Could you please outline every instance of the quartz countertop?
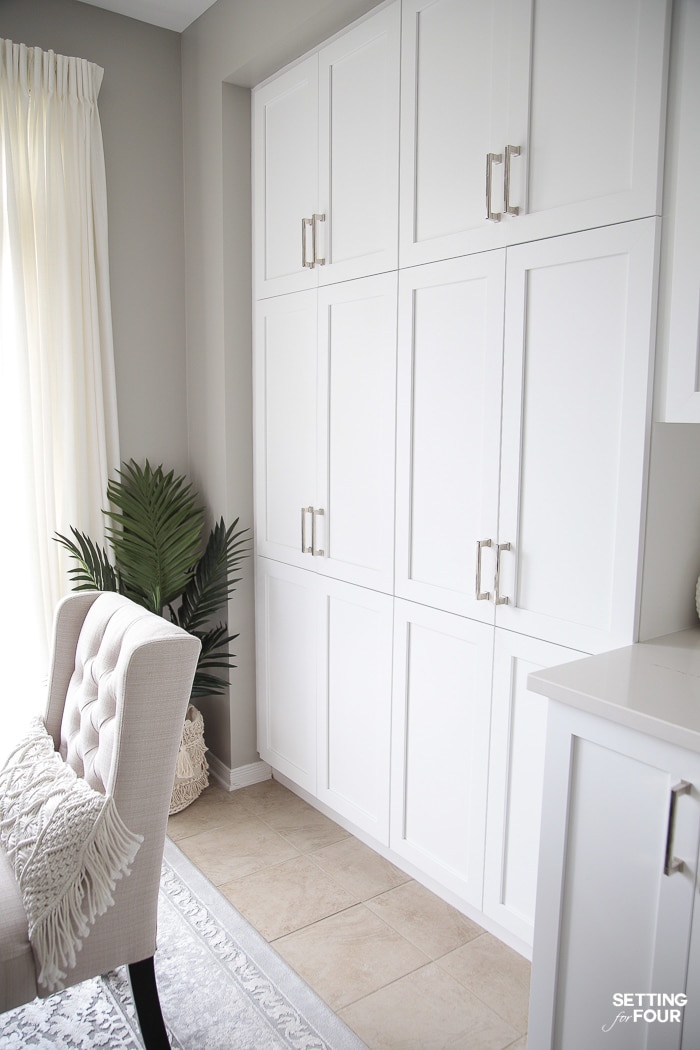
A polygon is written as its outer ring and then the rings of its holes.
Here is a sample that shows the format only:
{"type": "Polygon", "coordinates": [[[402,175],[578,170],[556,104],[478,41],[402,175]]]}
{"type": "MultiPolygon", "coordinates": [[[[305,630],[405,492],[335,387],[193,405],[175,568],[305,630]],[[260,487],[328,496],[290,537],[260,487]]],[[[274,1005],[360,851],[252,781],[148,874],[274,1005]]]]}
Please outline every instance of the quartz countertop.
{"type": "Polygon", "coordinates": [[[532,673],[528,677],[528,686],[531,690],[567,705],[693,751],[700,753],[700,626],[687,630],[532,673]]]}

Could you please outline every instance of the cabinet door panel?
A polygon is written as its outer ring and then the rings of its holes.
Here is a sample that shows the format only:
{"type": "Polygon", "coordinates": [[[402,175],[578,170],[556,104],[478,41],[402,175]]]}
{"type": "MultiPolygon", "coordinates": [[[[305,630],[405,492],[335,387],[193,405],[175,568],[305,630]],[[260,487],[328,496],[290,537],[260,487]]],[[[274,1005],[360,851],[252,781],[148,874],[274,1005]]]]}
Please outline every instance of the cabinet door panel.
{"type": "Polygon", "coordinates": [[[256,536],[258,553],[300,565],[308,563],[312,557],[301,550],[301,507],[315,504],[317,485],[317,334],[316,293],[311,291],[259,302],[256,309],[254,378],[256,458],[255,464],[256,506],[256,536]]]}
{"type": "Polygon", "coordinates": [[[508,631],[497,630],[495,634],[486,848],[483,911],[528,945],[532,945],[534,925],[547,716],[547,699],[528,690],[527,677],[530,672],[580,658],[580,653],[508,631]]]}
{"type": "Polygon", "coordinates": [[[389,592],[393,587],[396,331],[396,274],[386,274],[319,290],[319,347],[320,461],[324,466],[319,480],[318,503],[325,511],[318,535],[325,555],[316,559],[314,568],[331,576],[389,592]]]}
{"type": "MultiPolygon", "coordinates": [[[[398,595],[492,623],[495,609],[491,601],[476,599],[476,541],[496,538],[504,279],[504,252],[493,252],[406,270],[400,276],[399,335],[396,578],[398,595]]],[[[481,550],[483,592],[493,590],[494,546],[481,550]]]]}
{"type": "Polygon", "coordinates": [[[591,653],[635,640],[637,582],[646,460],[656,261],[656,221],[636,222],[508,249],[499,542],[513,545],[502,554],[502,592],[511,601],[497,608],[497,624],[591,653]]]}
{"type": "Polygon", "coordinates": [[[387,846],[389,833],[389,780],[393,601],[389,596],[329,580],[325,600],[325,631],[320,641],[322,652],[322,678],[326,685],[326,693],[319,714],[319,763],[318,798],[387,846]]]}
{"type": "Polygon", "coordinates": [[[319,227],[320,251],[326,262],[318,270],[320,285],[393,269],[397,263],[399,98],[400,88],[400,3],[396,3],[358,24],[319,53],[319,162],[320,210],[327,218],[319,227]]]}
{"type": "Polygon", "coordinates": [[[392,848],[475,906],[481,908],[490,698],[490,682],[493,629],[484,624],[397,600],[395,612],[394,687],[392,743],[392,848]]]}
{"type": "Polygon", "coordinates": [[[317,657],[321,610],[317,578],[313,574],[258,557],[256,565],[256,627],[258,694],[258,747],[261,757],[300,786],[316,793],[316,766],[318,670],[317,657]]]}
{"type": "Polygon", "coordinates": [[[683,779],[697,786],[700,767],[698,756],[610,723],[552,704],[549,711],[544,797],[530,1013],[530,1036],[537,1046],[584,1050],[599,1043],[605,1026],[613,1026],[604,1035],[626,1050],[658,1050],[680,1046],[681,1024],[615,1020],[620,1012],[630,1018],[633,1010],[615,1005],[612,995],[627,990],[637,993],[682,992],[685,988],[691,911],[694,892],[700,811],[696,791],[678,799],[672,839],[674,855],[683,861],[683,870],[664,875],[671,788],[683,779]]]}
{"type": "Polygon", "coordinates": [[[528,169],[528,199],[526,212],[508,225],[509,241],[522,241],[661,213],[660,155],[662,150],[669,11],[667,0],[593,0],[583,5],[574,0],[534,0],[529,142],[524,161],[528,169]]]}
{"type": "Polygon", "coordinates": [[[317,209],[318,187],[317,159],[318,155],[318,57],[314,54],[253,93],[254,176],[254,260],[255,292],[257,298],[298,290],[316,285],[318,270],[302,267],[302,219],[311,217],[317,209]]]}
{"type": "MultiPolygon", "coordinates": [[[[486,221],[485,186],[487,152],[502,153],[505,143],[509,100],[527,100],[527,78],[522,84],[510,85],[507,78],[519,66],[508,61],[511,5],[500,0],[405,0],[403,8],[400,258],[402,266],[439,259],[498,246],[504,239],[502,225],[486,221]]],[[[502,165],[494,168],[493,210],[502,211],[502,165]]],[[[519,36],[518,43],[524,54],[529,54],[526,20],[525,37],[519,36]]]]}

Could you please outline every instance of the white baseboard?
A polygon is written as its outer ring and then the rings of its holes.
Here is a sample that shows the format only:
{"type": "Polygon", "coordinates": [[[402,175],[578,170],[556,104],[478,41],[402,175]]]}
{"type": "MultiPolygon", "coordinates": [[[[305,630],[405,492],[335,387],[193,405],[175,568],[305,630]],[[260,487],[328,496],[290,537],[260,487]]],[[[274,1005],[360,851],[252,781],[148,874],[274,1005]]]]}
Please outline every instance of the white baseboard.
{"type": "Polygon", "coordinates": [[[247,765],[231,769],[208,750],[206,757],[211,778],[227,791],[232,791],[271,779],[272,771],[269,765],[261,760],[247,765]]]}

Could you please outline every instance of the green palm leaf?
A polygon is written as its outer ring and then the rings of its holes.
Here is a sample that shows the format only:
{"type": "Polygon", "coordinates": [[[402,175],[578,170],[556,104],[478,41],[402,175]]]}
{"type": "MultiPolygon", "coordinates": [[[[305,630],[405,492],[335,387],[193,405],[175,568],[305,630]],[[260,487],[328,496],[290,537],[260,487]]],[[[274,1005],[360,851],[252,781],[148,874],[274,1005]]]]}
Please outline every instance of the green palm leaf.
{"type": "Polygon", "coordinates": [[[69,570],[74,591],[87,590],[120,591],[117,573],[111,564],[106,550],[97,546],[88,536],[71,526],[70,530],[75,538],[75,542],[60,533],[54,534],[54,539],[63,545],[78,564],[69,570]]]}
{"type": "Polygon", "coordinates": [[[105,530],[114,552],[125,593],[149,609],[160,614],[164,606],[171,604],[180,597],[193,575],[199,555],[203,513],[184,477],[175,475],[173,470],[166,474],[160,466],[153,470],[147,460],[143,469],[132,459],[118,474],[120,480],[109,481],[107,496],[115,510],[105,511],[111,525],[105,530]]]}
{"type": "Polygon", "coordinates": [[[229,649],[229,645],[238,635],[228,635],[226,625],[219,624],[205,632],[194,632],[201,642],[202,647],[193,684],[192,697],[200,697],[220,694],[224,692],[228,682],[228,674],[222,676],[210,673],[216,670],[227,670],[235,668],[229,649]]]}
{"type": "Polygon", "coordinates": [[[222,517],[211,531],[205,550],[182,596],[182,604],[178,612],[177,623],[186,630],[196,634],[225,606],[241,577],[232,576],[239,564],[250,554],[248,528],[237,530],[238,517],[227,530],[222,517]]]}

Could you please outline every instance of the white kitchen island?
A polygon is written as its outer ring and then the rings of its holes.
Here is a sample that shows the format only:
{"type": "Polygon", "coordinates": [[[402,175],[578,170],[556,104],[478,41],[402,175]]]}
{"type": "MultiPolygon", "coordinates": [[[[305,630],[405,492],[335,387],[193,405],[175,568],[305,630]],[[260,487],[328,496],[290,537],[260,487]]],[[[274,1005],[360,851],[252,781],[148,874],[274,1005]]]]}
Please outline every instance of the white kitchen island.
{"type": "Polygon", "coordinates": [[[533,1050],[563,1050],[679,1048],[695,1050],[700,1046],[700,909],[697,905],[700,832],[700,630],[696,628],[530,674],[527,687],[550,698],[548,724],[528,1046],[533,1050]]]}

